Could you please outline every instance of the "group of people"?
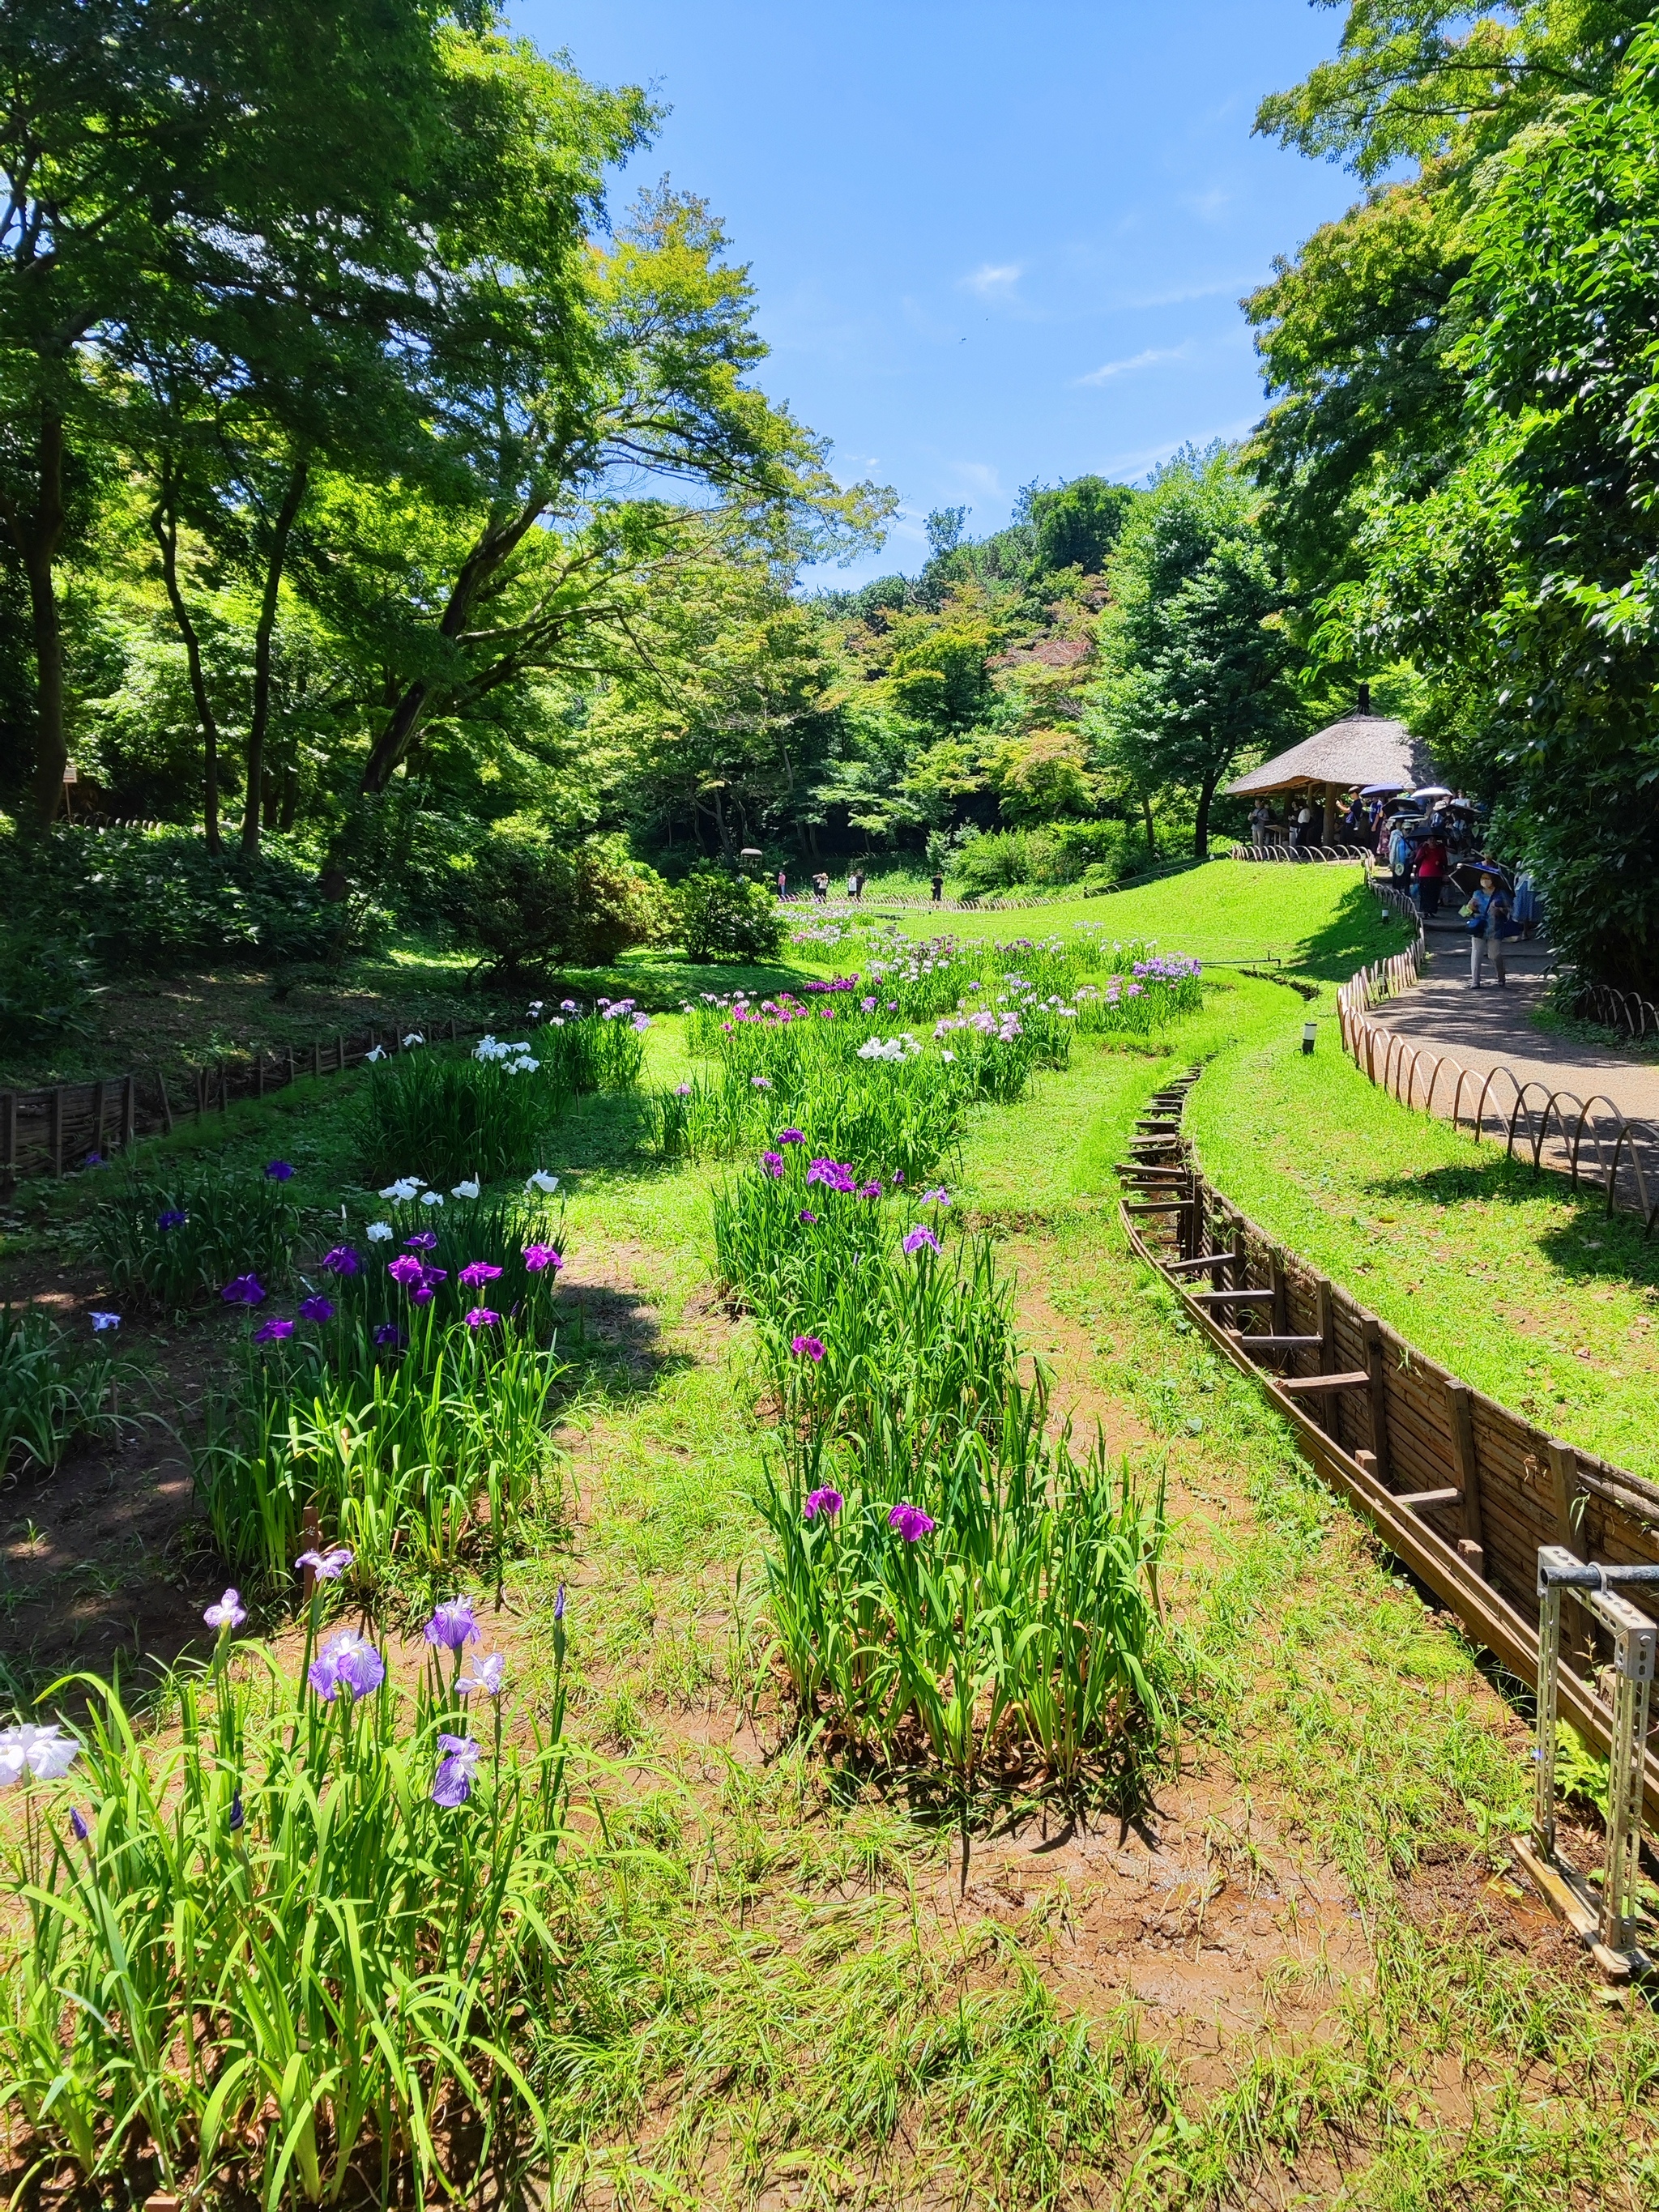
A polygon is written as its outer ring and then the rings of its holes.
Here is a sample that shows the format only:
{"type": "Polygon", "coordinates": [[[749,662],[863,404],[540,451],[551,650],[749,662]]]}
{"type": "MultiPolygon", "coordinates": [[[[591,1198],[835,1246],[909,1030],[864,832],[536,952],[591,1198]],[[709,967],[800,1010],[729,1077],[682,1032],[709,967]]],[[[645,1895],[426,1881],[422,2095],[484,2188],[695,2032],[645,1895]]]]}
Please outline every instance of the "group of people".
{"type": "MultiPolygon", "coordinates": [[[[867,876],[862,866],[855,866],[848,872],[846,895],[848,901],[860,902],[867,876]]],[[[826,872],[818,871],[810,878],[810,885],[814,901],[827,901],[830,890],[830,877],[826,872]]],[[[936,872],[930,879],[933,904],[941,904],[944,885],[944,874],[936,872]]],[[[776,888],[778,899],[782,902],[787,896],[787,878],[786,871],[781,868],[776,874],[776,888]]]]}
{"type": "Polygon", "coordinates": [[[1298,807],[1287,805],[1285,823],[1278,824],[1266,799],[1260,799],[1249,817],[1253,844],[1260,850],[1270,842],[1269,832],[1276,828],[1283,830],[1285,842],[1297,849],[1320,845],[1322,841],[1322,812],[1317,812],[1305,797],[1298,807]]]}

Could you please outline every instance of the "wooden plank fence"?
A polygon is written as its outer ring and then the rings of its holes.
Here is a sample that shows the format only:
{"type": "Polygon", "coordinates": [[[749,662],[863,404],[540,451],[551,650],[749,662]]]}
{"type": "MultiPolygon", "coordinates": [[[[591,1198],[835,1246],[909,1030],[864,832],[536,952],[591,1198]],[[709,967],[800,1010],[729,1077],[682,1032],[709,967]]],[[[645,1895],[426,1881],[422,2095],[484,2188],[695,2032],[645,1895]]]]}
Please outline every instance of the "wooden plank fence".
{"type": "Polygon", "coordinates": [[[428,1042],[482,1033],[481,1025],[448,1019],[423,1028],[407,1019],[314,1040],[308,1045],[218,1055],[210,1063],[169,1070],[156,1066],[81,1083],[0,1091],[0,1188],[10,1188],[27,1176],[54,1176],[128,1151],[143,1136],[169,1133],[184,1121],[226,1112],[234,1102],[271,1095],[299,1079],[340,1074],[361,1065],[376,1048],[388,1055],[404,1049],[403,1039],[420,1034],[428,1042]]]}
{"type": "MultiPolygon", "coordinates": [[[[1455,1613],[1473,1640],[1525,1680],[1536,1671],[1538,1547],[1554,1543],[1598,1564],[1659,1564],[1659,1486],[1549,1434],[1453,1375],[1254,1223],[1207,1180],[1178,1121],[1195,1070],[1155,1100],[1120,1172],[1126,1187],[1121,1215],[1132,1244],[1179,1291],[1189,1316],[1220,1352],[1258,1382],[1294,1427],[1313,1463],[1369,1518],[1386,1543],[1455,1613]]],[[[1571,1674],[1563,1670],[1563,1712],[1590,1742],[1606,1752],[1612,1714],[1594,1679],[1611,1647],[1578,1628],[1589,1617],[1571,1607],[1578,1637],[1571,1674]]],[[[1650,1816],[1659,1818],[1659,1760],[1649,1754],[1646,1790],[1650,1816]]]]}

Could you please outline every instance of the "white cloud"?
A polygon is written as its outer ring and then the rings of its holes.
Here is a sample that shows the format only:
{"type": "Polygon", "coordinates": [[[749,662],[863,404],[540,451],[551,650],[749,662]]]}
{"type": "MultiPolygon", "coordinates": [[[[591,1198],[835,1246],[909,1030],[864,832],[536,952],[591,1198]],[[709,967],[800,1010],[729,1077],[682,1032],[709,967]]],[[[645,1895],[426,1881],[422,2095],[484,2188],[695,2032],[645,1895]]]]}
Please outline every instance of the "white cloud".
{"type": "Polygon", "coordinates": [[[1022,264],[987,264],[961,281],[969,289],[985,299],[1006,299],[1022,273],[1022,264]]]}
{"type": "Polygon", "coordinates": [[[1178,203],[1206,222],[1213,222],[1230,204],[1232,195],[1218,187],[1214,187],[1205,192],[1182,195],[1178,203]]]}
{"type": "Polygon", "coordinates": [[[1162,363],[1186,359],[1189,348],[1184,344],[1169,349],[1148,349],[1133,356],[1110,362],[1073,380],[1079,386],[1100,386],[1121,374],[1162,363]]]}
{"type": "Polygon", "coordinates": [[[951,464],[952,473],[966,485],[989,498],[999,499],[1004,496],[994,465],[977,462],[957,461],[951,464]]]}

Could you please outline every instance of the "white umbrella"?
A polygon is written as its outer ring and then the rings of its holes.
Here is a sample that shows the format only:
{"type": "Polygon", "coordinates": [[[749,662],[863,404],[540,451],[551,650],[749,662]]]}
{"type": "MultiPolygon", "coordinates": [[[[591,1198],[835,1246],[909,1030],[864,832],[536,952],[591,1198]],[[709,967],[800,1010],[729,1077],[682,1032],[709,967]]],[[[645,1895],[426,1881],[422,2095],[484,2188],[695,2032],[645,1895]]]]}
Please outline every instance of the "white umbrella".
{"type": "Polygon", "coordinates": [[[1413,803],[1432,801],[1451,798],[1453,794],[1448,787],[1431,787],[1420,788],[1411,794],[1413,803]]]}

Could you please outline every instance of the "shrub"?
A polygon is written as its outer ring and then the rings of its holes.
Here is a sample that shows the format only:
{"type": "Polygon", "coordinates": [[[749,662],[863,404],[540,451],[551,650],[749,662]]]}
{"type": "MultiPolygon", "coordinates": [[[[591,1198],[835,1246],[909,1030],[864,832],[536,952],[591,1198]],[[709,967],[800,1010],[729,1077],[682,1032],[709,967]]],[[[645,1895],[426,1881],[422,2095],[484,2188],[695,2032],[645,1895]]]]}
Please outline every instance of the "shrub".
{"type": "Polygon", "coordinates": [[[266,1291],[281,1292],[290,1281],[300,1214],[289,1180],[251,1170],[210,1167],[179,1170],[171,1175],[134,1172],[100,1206],[94,1218],[94,1238],[118,1297],[139,1297],[164,1310],[177,1313],[219,1291],[234,1277],[252,1273],[266,1291]]]}
{"type": "Polygon", "coordinates": [[[495,1040],[488,1037],[471,1054],[437,1048],[410,1049],[374,1066],[353,1106],[356,1146],[366,1179],[375,1186],[406,1174],[417,1161],[435,1182],[447,1187],[464,1178],[490,1180],[539,1164],[546,1138],[573,1094],[566,1070],[524,1035],[524,1049],[494,1057],[495,1040]]]}
{"type": "Polygon", "coordinates": [[[669,917],[664,889],[655,873],[634,863],[622,838],[594,838],[565,848],[533,824],[504,822],[454,867],[446,889],[445,912],[459,937],[501,974],[531,973],[551,963],[585,967],[608,965],[629,945],[656,941],[666,930],[669,917]]]}
{"type": "Polygon", "coordinates": [[[372,933],[379,916],[362,900],[333,902],[321,897],[312,866],[292,847],[275,838],[251,861],[237,853],[212,855],[198,833],[180,829],[87,829],[62,825],[26,839],[12,830],[0,848],[0,919],[10,931],[33,930],[110,972],[164,971],[242,958],[283,966],[335,959],[372,933]]]}
{"type": "Polygon", "coordinates": [[[459,1690],[478,1657],[436,1660],[412,1701],[397,1692],[384,1656],[364,1640],[354,1654],[361,1696],[340,1686],[330,1703],[307,1677],[321,1612],[315,1601],[299,1674],[268,1648],[221,1640],[211,1668],[179,1667],[140,1721],[114,1688],[89,1676],[76,1679],[90,1710],[67,1787],[36,1784],[3,1887],[15,1942],[0,2002],[0,2094],[40,2165],[70,2164],[89,2200],[149,2187],[276,2208],[364,2193],[380,2203],[471,2198],[504,2131],[514,2153],[544,2130],[512,2041],[559,2002],[551,1922],[562,1893],[563,1628],[555,1626],[556,1686],[547,1723],[503,1727],[499,1694],[459,1690]]]}
{"type": "Polygon", "coordinates": [[[67,1035],[88,1036],[95,969],[88,955],[70,938],[31,921],[18,926],[0,927],[0,1052],[27,1052],[61,1042],[67,1035]]]}
{"type": "Polygon", "coordinates": [[[688,958],[697,963],[769,960],[776,957],[781,940],[783,915],[769,889],[757,881],[711,868],[699,868],[685,879],[676,894],[680,941],[688,958]]]}
{"type": "Polygon", "coordinates": [[[117,1364],[93,1342],[79,1340],[45,1315],[0,1307],[0,1477],[28,1470],[56,1468],[69,1444],[81,1437],[107,1437],[117,1432],[113,1389],[117,1364]]]}

